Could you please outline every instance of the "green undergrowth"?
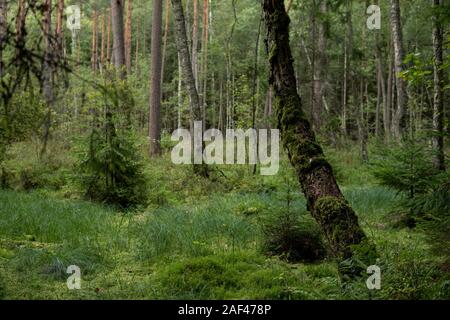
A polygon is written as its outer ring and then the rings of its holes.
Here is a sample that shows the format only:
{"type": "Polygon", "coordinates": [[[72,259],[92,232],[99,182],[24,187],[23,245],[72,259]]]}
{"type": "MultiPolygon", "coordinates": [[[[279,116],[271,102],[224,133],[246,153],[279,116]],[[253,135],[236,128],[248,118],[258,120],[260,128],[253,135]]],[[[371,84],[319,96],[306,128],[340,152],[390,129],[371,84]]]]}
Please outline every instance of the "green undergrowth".
{"type": "Polygon", "coordinates": [[[269,177],[253,176],[249,166],[214,167],[209,181],[193,176],[191,166],[172,166],[167,155],[149,162],[145,170],[150,179],[157,182],[149,186],[149,207],[138,211],[120,212],[102,205],[79,200],[70,185],[59,190],[40,188],[30,191],[0,190],[0,298],[5,299],[446,299],[450,298],[450,284],[446,257],[433,250],[425,233],[418,228],[393,228],[391,217],[398,201],[395,193],[365,178],[368,169],[352,160],[350,153],[344,153],[340,159],[335,152],[333,162],[337,160],[342,189],[346,198],[354,209],[365,232],[376,245],[380,256],[377,262],[382,272],[381,290],[367,290],[365,277],[341,283],[336,265],[329,254],[315,262],[294,262],[281,255],[267,255],[264,249],[266,227],[287,212],[294,213],[297,226],[313,230],[318,227],[305,208],[305,202],[293,173],[285,158],[281,162],[279,175],[269,177]],[[69,290],[65,282],[69,276],[66,272],[68,265],[80,266],[82,277],[81,290],[69,290]],[[349,176],[355,171],[348,166],[357,166],[357,176],[349,176]]]}

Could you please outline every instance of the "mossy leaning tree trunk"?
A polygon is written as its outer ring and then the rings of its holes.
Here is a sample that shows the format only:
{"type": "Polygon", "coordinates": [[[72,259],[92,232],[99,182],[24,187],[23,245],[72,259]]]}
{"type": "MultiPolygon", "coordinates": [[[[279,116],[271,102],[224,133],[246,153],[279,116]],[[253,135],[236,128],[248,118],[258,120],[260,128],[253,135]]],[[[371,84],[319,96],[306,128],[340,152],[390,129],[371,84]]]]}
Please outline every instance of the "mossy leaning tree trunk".
{"type": "Polygon", "coordinates": [[[289,18],[285,10],[284,0],[263,0],[264,17],[267,28],[267,45],[271,70],[269,81],[275,92],[275,109],[283,145],[287,151],[291,163],[294,167],[303,192],[307,200],[308,209],[320,226],[324,233],[334,254],[338,260],[341,274],[349,274],[354,275],[360,272],[362,266],[370,264],[375,260],[376,253],[374,247],[368,240],[359,224],[355,213],[343,196],[338,186],[330,165],[325,158],[321,147],[316,141],[314,133],[302,109],[301,99],[297,92],[295,75],[293,67],[293,60],[289,43],[289,18]]]}

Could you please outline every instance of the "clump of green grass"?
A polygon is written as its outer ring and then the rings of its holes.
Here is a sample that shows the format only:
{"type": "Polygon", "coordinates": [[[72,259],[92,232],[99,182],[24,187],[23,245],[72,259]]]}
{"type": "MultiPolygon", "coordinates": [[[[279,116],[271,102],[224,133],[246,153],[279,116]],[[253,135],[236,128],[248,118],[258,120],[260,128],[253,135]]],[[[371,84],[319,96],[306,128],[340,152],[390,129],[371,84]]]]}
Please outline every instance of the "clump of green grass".
{"type": "Polygon", "coordinates": [[[156,259],[162,256],[179,255],[187,255],[198,256],[211,254],[216,252],[233,251],[254,246],[256,245],[256,238],[259,232],[258,226],[252,223],[244,217],[234,214],[226,200],[221,202],[212,202],[205,206],[190,208],[185,207],[177,208],[163,208],[148,215],[145,221],[134,226],[134,231],[138,238],[138,255],[140,259],[156,259]]]}
{"type": "Polygon", "coordinates": [[[108,229],[112,228],[112,219],[114,212],[109,210],[102,206],[80,201],[69,201],[52,199],[35,192],[26,194],[9,191],[2,191],[0,194],[0,234],[16,239],[28,239],[34,241],[60,243],[66,242],[74,246],[78,244],[91,244],[101,240],[103,234],[108,233],[108,229]]]}

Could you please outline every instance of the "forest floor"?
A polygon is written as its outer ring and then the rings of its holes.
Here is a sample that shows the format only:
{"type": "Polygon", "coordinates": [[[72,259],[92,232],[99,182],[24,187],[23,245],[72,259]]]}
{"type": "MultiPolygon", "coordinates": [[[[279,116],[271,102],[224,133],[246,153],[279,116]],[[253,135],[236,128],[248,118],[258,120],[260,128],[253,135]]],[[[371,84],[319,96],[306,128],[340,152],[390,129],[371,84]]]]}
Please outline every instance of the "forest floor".
{"type": "Polygon", "coordinates": [[[445,259],[432,249],[425,233],[418,228],[396,227],[396,193],[376,184],[366,166],[362,165],[356,152],[338,152],[329,150],[328,155],[332,160],[341,186],[347,198],[358,214],[361,224],[368,235],[375,243],[380,255],[379,264],[382,274],[380,290],[368,290],[365,277],[344,284],[340,281],[335,263],[329,258],[313,263],[290,263],[281,257],[269,257],[263,253],[264,225],[269,218],[287,210],[295,212],[304,223],[312,223],[312,219],[305,208],[305,201],[287,161],[282,160],[279,175],[266,177],[252,174],[249,166],[225,166],[209,180],[193,177],[190,167],[172,165],[168,155],[149,163],[146,169],[150,183],[151,204],[148,208],[134,212],[119,212],[104,206],[71,198],[71,191],[63,188],[57,191],[41,188],[28,192],[12,191],[0,191],[0,298],[9,299],[428,299],[450,299],[450,284],[445,259]],[[68,265],[78,265],[81,270],[81,290],[69,290],[65,282],[69,276],[66,271],[68,265]]]}

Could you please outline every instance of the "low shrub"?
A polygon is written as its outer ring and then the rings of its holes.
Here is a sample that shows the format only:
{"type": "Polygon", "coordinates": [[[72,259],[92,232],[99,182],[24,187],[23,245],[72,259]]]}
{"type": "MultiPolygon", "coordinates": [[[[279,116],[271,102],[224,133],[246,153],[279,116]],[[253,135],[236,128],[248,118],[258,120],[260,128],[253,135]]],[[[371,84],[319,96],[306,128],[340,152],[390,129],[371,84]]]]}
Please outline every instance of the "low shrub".
{"type": "Polygon", "coordinates": [[[320,231],[317,226],[311,223],[303,222],[294,214],[286,213],[275,219],[264,226],[264,238],[263,249],[266,254],[274,256],[280,256],[291,262],[313,262],[321,260],[326,256],[326,249],[320,231]]]}

